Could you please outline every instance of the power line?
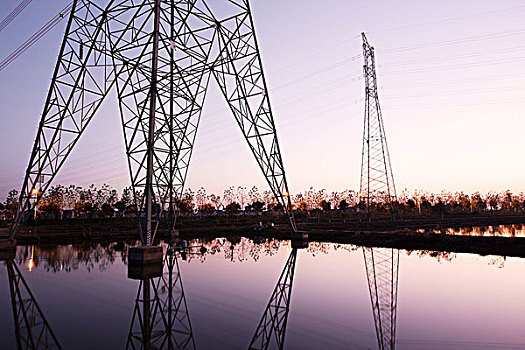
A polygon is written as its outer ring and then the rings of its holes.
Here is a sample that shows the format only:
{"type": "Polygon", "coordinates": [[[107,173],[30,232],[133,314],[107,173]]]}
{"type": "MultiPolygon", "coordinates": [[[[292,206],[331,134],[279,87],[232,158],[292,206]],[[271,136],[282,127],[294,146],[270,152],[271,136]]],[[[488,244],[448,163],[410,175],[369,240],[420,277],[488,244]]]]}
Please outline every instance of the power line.
{"type": "Polygon", "coordinates": [[[477,36],[473,36],[460,39],[448,40],[424,44],[407,46],[396,47],[381,49],[377,49],[377,51],[386,52],[390,52],[405,51],[438,47],[441,46],[453,45],[485,40],[498,39],[505,37],[520,35],[525,34],[525,29],[520,29],[518,30],[501,32],[490,34],[477,36]]]}
{"type": "Polygon", "coordinates": [[[381,68],[383,67],[411,65],[417,64],[437,62],[442,62],[445,60],[451,59],[455,60],[462,59],[466,59],[484,56],[492,56],[497,55],[501,56],[507,54],[524,51],[525,45],[521,45],[519,46],[515,46],[504,48],[499,49],[492,51],[487,51],[486,48],[482,51],[475,52],[462,54],[456,54],[444,56],[432,56],[432,58],[426,59],[421,59],[421,58],[410,60],[406,60],[395,62],[382,63],[377,67],[381,68]]]}
{"type": "Polygon", "coordinates": [[[32,0],[23,0],[16,8],[3,19],[0,23],[0,32],[16,18],[29,4],[32,0]]]}
{"type": "MultiPolygon", "coordinates": [[[[502,12],[513,11],[518,9],[525,8],[525,5],[518,6],[490,11],[488,11],[477,13],[461,16],[446,18],[439,20],[420,23],[410,25],[406,25],[377,31],[373,31],[370,33],[376,34],[393,31],[400,30],[422,26],[428,26],[432,25],[439,24],[446,22],[462,20],[475,17],[479,17],[491,14],[502,12]]],[[[366,34],[370,34],[367,31],[366,34]]]]}
{"type": "Polygon", "coordinates": [[[470,68],[484,67],[504,65],[507,64],[523,62],[525,60],[525,56],[523,57],[517,57],[511,58],[504,60],[490,60],[475,62],[455,64],[441,65],[433,66],[425,68],[413,68],[393,70],[386,69],[381,71],[387,72],[384,74],[389,75],[403,74],[414,73],[423,73],[444,70],[471,69],[470,68]]]}
{"type": "Polygon", "coordinates": [[[70,3],[28,39],[19,47],[12,53],[0,63],[0,72],[4,69],[46,34],[58,24],[72,9],[73,3],[70,3]]]}

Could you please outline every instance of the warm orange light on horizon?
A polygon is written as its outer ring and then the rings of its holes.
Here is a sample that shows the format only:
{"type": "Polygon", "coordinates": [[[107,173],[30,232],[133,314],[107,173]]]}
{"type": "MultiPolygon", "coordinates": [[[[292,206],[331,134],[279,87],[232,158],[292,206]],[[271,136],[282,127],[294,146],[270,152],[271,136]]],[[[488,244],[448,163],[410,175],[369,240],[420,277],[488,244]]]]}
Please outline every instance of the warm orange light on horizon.
{"type": "Polygon", "coordinates": [[[33,188],[31,192],[31,194],[36,196],[37,194],[38,196],[39,190],[35,188],[34,188],[33,188]]]}

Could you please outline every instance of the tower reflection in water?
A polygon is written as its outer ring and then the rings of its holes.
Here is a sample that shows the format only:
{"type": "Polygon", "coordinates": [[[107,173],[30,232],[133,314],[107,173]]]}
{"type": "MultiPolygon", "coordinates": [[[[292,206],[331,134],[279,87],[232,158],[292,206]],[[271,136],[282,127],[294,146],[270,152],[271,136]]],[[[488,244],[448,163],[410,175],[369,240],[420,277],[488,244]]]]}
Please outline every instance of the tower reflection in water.
{"type": "Polygon", "coordinates": [[[399,249],[383,248],[363,248],[364,260],[374,319],[378,345],[379,350],[387,350],[395,349],[396,335],[397,293],[398,289],[399,253],[399,249]]]}
{"type": "Polygon", "coordinates": [[[249,346],[249,350],[276,349],[284,349],[284,344],[291,298],[298,250],[308,247],[308,242],[300,240],[296,241],[292,241],[292,249],[264,312],[249,346]]]}
{"type": "Polygon", "coordinates": [[[62,349],[42,311],[29,287],[19,269],[16,263],[13,259],[5,260],[8,274],[9,285],[14,322],[17,345],[17,349],[62,349]]]}
{"type": "MultiPolygon", "coordinates": [[[[140,279],[126,345],[126,349],[196,349],[195,343],[179,267],[179,260],[185,252],[168,248],[159,273],[154,277],[140,279]]],[[[386,248],[362,248],[379,350],[395,349],[396,337],[396,319],[399,261],[399,250],[386,248]]],[[[12,258],[5,261],[7,269],[17,345],[18,349],[62,349],[56,337],[16,263],[12,258]]],[[[284,346],[298,251],[302,247],[292,244],[292,248],[275,287],[249,344],[249,349],[284,349],[284,346]]]]}
{"type": "Polygon", "coordinates": [[[160,277],[145,278],[141,279],[138,289],[126,349],[195,349],[195,344],[179,267],[177,253],[170,247],[167,251],[164,260],[164,272],[161,268],[160,277]]]}

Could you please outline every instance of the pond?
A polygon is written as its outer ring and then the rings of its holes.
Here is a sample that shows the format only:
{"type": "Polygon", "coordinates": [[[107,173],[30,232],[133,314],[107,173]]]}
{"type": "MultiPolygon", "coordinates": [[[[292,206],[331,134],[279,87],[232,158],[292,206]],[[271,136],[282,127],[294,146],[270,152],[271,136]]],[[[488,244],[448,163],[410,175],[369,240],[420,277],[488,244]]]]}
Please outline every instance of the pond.
{"type": "Polygon", "coordinates": [[[371,249],[348,245],[310,242],[306,248],[296,250],[290,241],[264,240],[257,242],[241,237],[187,241],[189,248],[170,250],[163,244],[166,255],[163,275],[146,281],[128,278],[127,249],[134,242],[52,246],[19,246],[15,260],[2,262],[0,270],[0,338],[3,349],[17,349],[17,341],[24,347],[32,341],[40,345],[47,343],[52,349],[56,342],[63,349],[100,349],[143,348],[146,342],[154,348],[241,349],[258,348],[278,349],[283,341],[285,349],[365,349],[390,348],[394,342],[397,349],[525,349],[525,263],[524,259],[422,251],[409,251],[377,248],[371,249]],[[200,253],[203,245],[207,252],[200,253]]]}

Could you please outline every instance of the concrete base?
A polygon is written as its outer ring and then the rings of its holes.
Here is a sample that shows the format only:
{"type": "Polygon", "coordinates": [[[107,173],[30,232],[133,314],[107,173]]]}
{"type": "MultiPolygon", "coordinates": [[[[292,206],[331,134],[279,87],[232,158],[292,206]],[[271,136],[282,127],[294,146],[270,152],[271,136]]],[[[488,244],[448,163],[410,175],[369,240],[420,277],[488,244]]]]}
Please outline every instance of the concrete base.
{"type": "Polygon", "coordinates": [[[163,267],[162,263],[153,263],[155,264],[142,265],[138,265],[128,264],[128,279],[140,280],[153,279],[151,278],[161,277],[163,272],[163,267]]]}
{"type": "Polygon", "coordinates": [[[297,232],[292,232],[291,238],[294,239],[304,240],[308,240],[308,233],[305,231],[295,231],[297,232]]]}
{"type": "Polygon", "coordinates": [[[143,265],[159,263],[162,264],[163,252],[162,247],[154,246],[139,246],[135,247],[130,247],[128,250],[128,258],[129,264],[139,265],[143,265]]]}
{"type": "Polygon", "coordinates": [[[128,278],[142,280],[161,276],[163,269],[162,260],[163,262],[163,252],[162,247],[154,246],[140,246],[136,247],[132,247],[128,249],[128,278]]]}
{"type": "Polygon", "coordinates": [[[16,240],[10,240],[6,239],[4,240],[0,240],[0,261],[14,259],[16,254],[16,240]]]}
{"type": "Polygon", "coordinates": [[[309,244],[308,237],[308,233],[305,231],[297,231],[292,233],[291,238],[292,248],[298,249],[302,249],[307,248],[309,244]]]}
{"type": "Polygon", "coordinates": [[[309,244],[309,242],[307,238],[306,240],[300,239],[292,239],[291,242],[292,248],[295,249],[303,249],[308,248],[309,244]]]}

